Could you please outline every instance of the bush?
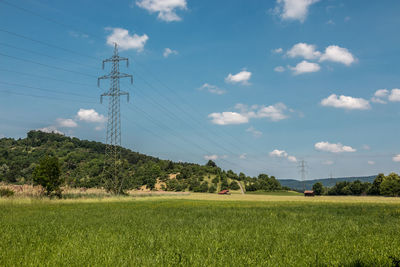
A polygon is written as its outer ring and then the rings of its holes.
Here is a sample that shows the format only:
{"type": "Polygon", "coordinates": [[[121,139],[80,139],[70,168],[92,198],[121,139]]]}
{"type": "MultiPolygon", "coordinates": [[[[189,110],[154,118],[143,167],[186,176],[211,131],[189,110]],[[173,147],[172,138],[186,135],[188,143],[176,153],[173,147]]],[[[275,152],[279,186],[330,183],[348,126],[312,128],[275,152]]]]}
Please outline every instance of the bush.
{"type": "Polygon", "coordinates": [[[13,196],[15,192],[12,190],[5,188],[0,188],[0,197],[11,197],[13,196]]]}
{"type": "Polygon", "coordinates": [[[231,190],[239,190],[240,188],[240,187],[237,182],[233,180],[230,184],[229,187],[231,190]]]}
{"type": "Polygon", "coordinates": [[[213,185],[211,185],[208,190],[209,193],[215,193],[216,191],[216,187],[213,185]]]}

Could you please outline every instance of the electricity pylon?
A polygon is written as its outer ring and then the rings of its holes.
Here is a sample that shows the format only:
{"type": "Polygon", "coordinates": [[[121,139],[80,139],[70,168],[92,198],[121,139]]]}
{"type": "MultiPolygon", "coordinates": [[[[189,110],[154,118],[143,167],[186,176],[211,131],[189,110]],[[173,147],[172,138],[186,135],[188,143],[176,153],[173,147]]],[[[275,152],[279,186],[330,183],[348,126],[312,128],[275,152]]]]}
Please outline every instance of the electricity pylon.
{"type": "Polygon", "coordinates": [[[126,61],[127,67],[129,66],[128,58],[120,57],[118,54],[118,48],[115,42],[113,57],[103,60],[102,65],[103,70],[106,62],[112,62],[112,68],[110,73],[98,78],[98,86],[100,86],[100,79],[110,79],[110,86],[109,90],[100,96],[100,102],[103,103],[103,97],[109,96],[108,113],[106,144],[105,157],[103,171],[103,177],[106,188],[116,194],[120,194],[122,190],[123,179],[120,173],[120,170],[122,165],[120,157],[121,141],[121,126],[120,103],[120,95],[127,95],[127,100],[129,103],[129,93],[120,91],[120,85],[119,78],[131,78],[131,85],[133,82],[133,76],[128,74],[120,73],[119,70],[119,61],[126,61]]]}
{"type": "Polygon", "coordinates": [[[306,171],[307,173],[306,169],[307,165],[306,166],[306,161],[302,160],[301,160],[299,165],[298,167],[300,170],[301,176],[301,180],[303,183],[303,191],[305,191],[306,187],[305,189],[305,185],[306,171]]]}

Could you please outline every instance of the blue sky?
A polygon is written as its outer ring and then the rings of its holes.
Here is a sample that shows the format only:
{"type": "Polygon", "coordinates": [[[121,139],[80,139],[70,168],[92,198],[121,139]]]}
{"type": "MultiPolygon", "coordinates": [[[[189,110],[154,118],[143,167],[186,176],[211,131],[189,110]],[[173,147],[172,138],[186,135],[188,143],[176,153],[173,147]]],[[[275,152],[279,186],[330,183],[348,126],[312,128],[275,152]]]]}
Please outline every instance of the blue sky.
{"type": "Polygon", "coordinates": [[[110,69],[101,70],[101,60],[112,55],[112,42],[118,42],[121,56],[130,58],[130,67],[121,66],[121,71],[134,75],[133,87],[127,81],[121,82],[121,89],[130,92],[132,100],[128,103],[122,98],[122,145],[131,149],[165,159],[204,163],[209,159],[215,160],[219,166],[252,175],[262,172],[281,178],[299,178],[298,163],[304,159],[308,166],[307,179],[335,176],[373,175],[382,172],[399,172],[400,160],[399,134],[400,104],[399,47],[400,1],[323,0],[231,1],[156,0],[118,1],[47,1],[43,0],[11,1],[0,1],[0,136],[20,138],[32,129],[59,131],[68,135],[91,140],[104,141],[107,116],[107,102],[99,104],[99,95],[108,89],[108,81],[104,81],[98,89],[96,77],[106,74],[110,69]]]}

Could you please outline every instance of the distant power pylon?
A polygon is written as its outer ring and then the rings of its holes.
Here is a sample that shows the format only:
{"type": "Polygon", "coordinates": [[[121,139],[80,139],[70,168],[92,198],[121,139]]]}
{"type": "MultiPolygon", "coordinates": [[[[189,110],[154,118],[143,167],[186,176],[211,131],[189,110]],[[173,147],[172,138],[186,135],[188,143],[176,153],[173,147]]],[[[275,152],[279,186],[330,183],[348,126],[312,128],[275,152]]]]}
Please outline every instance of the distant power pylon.
{"type": "Polygon", "coordinates": [[[128,68],[129,64],[128,58],[120,57],[118,54],[118,48],[115,42],[113,57],[103,60],[102,64],[103,70],[106,62],[112,62],[112,68],[111,73],[98,78],[98,86],[100,86],[100,79],[111,79],[109,90],[101,95],[100,100],[101,104],[103,101],[103,97],[109,96],[107,129],[106,142],[105,158],[103,170],[103,177],[107,189],[117,194],[121,193],[123,181],[120,171],[122,165],[120,157],[121,141],[121,126],[120,103],[120,95],[127,95],[127,100],[129,103],[129,93],[120,91],[120,85],[119,78],[131,78],[131,83],[133,83],[133,76],[128,74],[120,73],[119,70],[119,61],[126,61],[128,68]]]}
{"type": "Polygon", "coordinates": [[[305,160],[301,160],[299,163],[298,169],[299,167],[301,175],[301,180],[303,183],[303,190],[304,192],[306,188],[305,187],[305,181],[307,170],[306,172],[307,164],[305,160]]]}

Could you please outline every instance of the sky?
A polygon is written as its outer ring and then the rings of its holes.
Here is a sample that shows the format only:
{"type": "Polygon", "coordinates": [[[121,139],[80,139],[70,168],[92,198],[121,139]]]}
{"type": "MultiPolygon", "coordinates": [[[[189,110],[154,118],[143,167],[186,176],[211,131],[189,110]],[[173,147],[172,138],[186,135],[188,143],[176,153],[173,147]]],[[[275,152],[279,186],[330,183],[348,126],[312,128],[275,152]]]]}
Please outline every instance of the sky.
{"type": "Polygon", "coordinates": [[[399,172],[400,164],[400,62],[399,44],[400,2],[395,0],[375,1],[314,0],[224,1],[166,0],[96,1],[2,0],[0,4],[0,137],[24,138],[29,130],[53,131],[80,138],[105,142],[108,104],[107,99],[100,103],[100,95],[108,90],[110,81],[104,80],[97,87],[97,78],[110,72],[109,64],[102,70],[102,60],[112,56],[114,43],[118,44],[120,56],[130,58],[129,67],[121,63],[120,71],[134,76],[133,86],[128,79],[121,79],[121,90],[130,92],[130,102],[121,96],[122,145],[135,151],[165,159],[203,164],[212,159],[221,167],[254,176],[264,172],[280,179],[300,179],[299,166],[304,159],[307,168],[306,179],[374,175],[380,173],[399,172]]]}

